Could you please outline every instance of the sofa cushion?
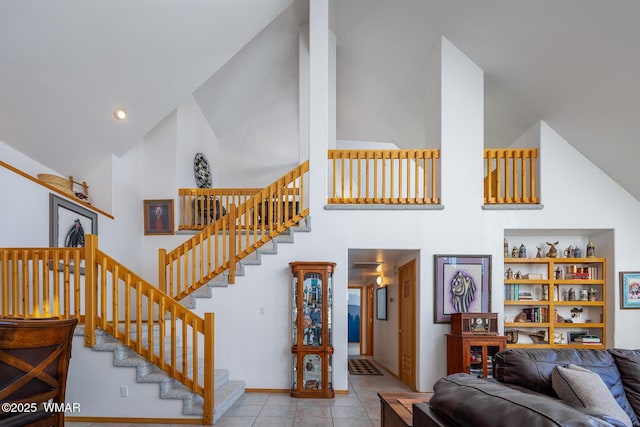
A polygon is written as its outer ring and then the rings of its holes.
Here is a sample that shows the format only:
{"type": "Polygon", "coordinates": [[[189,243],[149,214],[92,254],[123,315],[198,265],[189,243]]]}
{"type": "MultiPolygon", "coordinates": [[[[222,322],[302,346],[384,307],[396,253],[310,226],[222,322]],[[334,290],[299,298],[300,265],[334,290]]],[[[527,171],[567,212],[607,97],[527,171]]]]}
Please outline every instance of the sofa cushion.
{"type": "Polygon", "coordinates": [[[640,417],[640,350],[608,349],[609,353],[612,354],[621,376],[627,398],[636,415],[640,417]]]}
{"type": "Polygon", "coordinates": [[[598,374],[587,369],[571,364],[566,367],[557,366],[553,368],[552,377],[552,385],[554,390],[560,399],[568,402],[574,406],[597,410],[617,419],[621,421],[628,427],[632,426],[630,418],[619,405],[598,374]]]}
{"type": "Polygon", "coordinates": [[[635,427],[640,425],[633,409],[626,396],[620,373],[612,355],[605,350],[584,349],[520,348],[513,348],[501,351],[494,356],[494,377],[501,382],[518,385],[551,396],[557,396],[552,387],[551,376],[554,367],[574,364],[590,370],[598,374],[602,379],[620,406],[628,415],[635,427]]]}
{"type": "Polygon", "coordinates": [[[504,384],[479,378],[466,374],[454,374],[439,380],[434,384],[434,394],[431,398],[429,403],[432,409],[457,426],[490,427],[534,426],[538,427],[555,426],[608,426],[612,426],[603,420],[590,416],[572,407],[561,401],[542,394],[521,391],[504,384]]]}

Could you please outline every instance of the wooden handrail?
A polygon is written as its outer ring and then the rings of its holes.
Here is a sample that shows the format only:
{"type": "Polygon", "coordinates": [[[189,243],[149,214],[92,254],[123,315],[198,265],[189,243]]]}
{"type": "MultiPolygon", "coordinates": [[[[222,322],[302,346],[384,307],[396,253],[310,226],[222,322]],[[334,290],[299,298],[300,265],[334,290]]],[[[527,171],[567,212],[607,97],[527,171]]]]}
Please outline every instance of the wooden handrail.
{"type": "Polygon", "coordinates": [[[534,148],[517,148],[513,149],[484,149],[485,166],[484,191],[484,204],[535,204],[539,203],[536,187],[536,162],[538,150],[534,148]]]}
{"type": "Polygon", "coordinates": [[[70,199],[75,203],[79,204],[86,208],[99,213],[109,218],[114,219],[113,215],[102,210],[86,202],[75,197],[71,197],[66,193],[55,187],[37,178],[32,176],[25,172],[7,163],[0,160],[0,166],[1,166],[15,173],[52,191],[70,199]]]}
{"type": "Polygon", "coordinates": [[[0,307],[3,315],[26,317],[76,317],[85,321],[85,344],[95,345],[95,327],[105,330],[125,345],[144,357],[193,392],[203,397],[204,412],[203,424],[213,424],[214,389],[214,315],[208,312],[203,319],[99,249],[97,236],[85,235],[85,248],[0,248],[0,307]],[[84,290],[84,305],[81,298],[84,290]],[[179,346],[178,337],[183,342],[179,346]]]}
{"type": "MultiPolygon", "coordinates": [[[[213,218],[208,225],[204,225],[201,231],[170,252],[160,248],[159,255],[159,270],[161,289],[178,300],[183,298],[222,273],[228,270],[228,282],[234,284],[236,263],[252,253],[279,234],[297,223],[309,213],[304,194],[306,177],[310,165],[307,160],[301,164],[265,188],[257,190],[251,189],[252,195],[241,203],[228,205],[225,213],[218,218],[213,218]]],[[[216,193],[204,193],[199,189],[182,189],[181,195],[203,194],[207,197],[216,193]]],[[[191,210],[191,203],[183,203],[183,209],[191,210]]]]}
{"type": "Polygon", "coordinates": [[[437,149],[425,149],[421,150],[328,150],[331,170],[328,203],[333,204],[440,204],[438,192],[438,162],[441,152],[437,149]]]}

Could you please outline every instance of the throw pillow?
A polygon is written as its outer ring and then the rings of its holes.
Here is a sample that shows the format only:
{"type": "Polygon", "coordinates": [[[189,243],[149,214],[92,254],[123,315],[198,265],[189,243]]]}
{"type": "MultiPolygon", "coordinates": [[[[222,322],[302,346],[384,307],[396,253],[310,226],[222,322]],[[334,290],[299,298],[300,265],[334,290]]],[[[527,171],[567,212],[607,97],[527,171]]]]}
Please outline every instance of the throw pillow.
{"type": "Polygon", "coordinates": [[[559,398],[577,407],[582,407],[593,410],[599,411],[619,420],[629,427],[632,427],[632,423],[629,417],[626,413],[618,404],[613,396],[597,373],[570,363],[567,367],[558,366],[554,367],[552,374],[552,386],[559,398]]]}

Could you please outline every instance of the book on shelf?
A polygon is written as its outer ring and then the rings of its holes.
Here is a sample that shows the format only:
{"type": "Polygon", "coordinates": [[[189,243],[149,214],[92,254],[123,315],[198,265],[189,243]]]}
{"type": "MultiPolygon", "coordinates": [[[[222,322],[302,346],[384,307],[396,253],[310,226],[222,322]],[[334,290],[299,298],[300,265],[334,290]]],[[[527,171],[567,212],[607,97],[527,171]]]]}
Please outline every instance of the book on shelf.
{"type": "Polygon", "coordinates": [[[547,322],[548,311],[548,307],[531,307],[527,308],[523,308],[522,310],[526,315],[527,321],[534,323],[543,323],[547,322]]]}
{"type": "Polygon", "coordinates": [[[565,275],[565,279],[570,280],[572,279],[587,280],[591,278],[589,273],[576,272],[574,273],[566,273],[565,275]]]}
{"type": "Polygon", "coordinates": [[[601,339],[599,337],[595,336],[578,336],[580,337],[576,337],[574,341],[579,343],[588,344],[599,344],[601,343],[601,339]]]}

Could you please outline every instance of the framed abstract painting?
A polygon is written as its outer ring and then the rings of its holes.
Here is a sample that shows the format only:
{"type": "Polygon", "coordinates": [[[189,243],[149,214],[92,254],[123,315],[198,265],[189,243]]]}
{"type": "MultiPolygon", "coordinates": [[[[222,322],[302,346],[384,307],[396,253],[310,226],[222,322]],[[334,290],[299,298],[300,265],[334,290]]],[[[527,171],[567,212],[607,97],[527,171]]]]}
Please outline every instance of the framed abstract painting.
{"type": "Polygon", "coordinates": [[[452,313],[463,312],[490,312],[491,280],[491,255],[435,255],[434,277],[435,295],[434,319],[435,323],[450,323],[452,313]]]}

